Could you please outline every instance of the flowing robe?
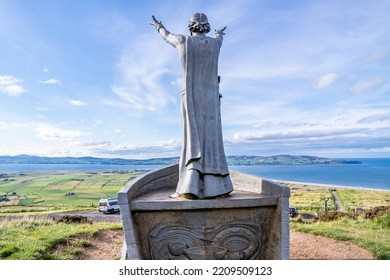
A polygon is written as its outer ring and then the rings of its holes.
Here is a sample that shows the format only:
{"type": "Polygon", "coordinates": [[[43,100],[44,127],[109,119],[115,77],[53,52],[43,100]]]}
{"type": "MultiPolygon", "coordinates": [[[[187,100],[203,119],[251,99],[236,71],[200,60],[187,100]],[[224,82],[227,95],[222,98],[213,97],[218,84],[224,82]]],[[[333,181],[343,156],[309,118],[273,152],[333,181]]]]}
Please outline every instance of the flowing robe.
{"type": "Polygon", "coordinates": [[[218,76],[218,60],[220,48],[222,44],[222,35],[218,35],[214,38],[203,36],[187,36],[172,34],[165,30],[161,33],[165,40],[178,49],[184,72],[181,111],[183,130],[183,145],[179,168],[179,181],[176,191],[179,195],[192,194],[199,198],[214,197],[230,193],[233,189],[225,156],[223,144],[220,108],[220,100],[218,76]]]}

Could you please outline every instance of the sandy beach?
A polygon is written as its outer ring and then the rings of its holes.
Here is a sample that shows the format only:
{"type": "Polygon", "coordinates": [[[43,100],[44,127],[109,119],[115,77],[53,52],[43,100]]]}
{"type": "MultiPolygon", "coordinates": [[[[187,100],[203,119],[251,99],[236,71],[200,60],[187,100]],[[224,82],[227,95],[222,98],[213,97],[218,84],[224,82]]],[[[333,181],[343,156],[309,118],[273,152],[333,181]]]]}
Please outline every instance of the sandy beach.
{"type": "Polygon", "coordinates": [[[275,182],[289,186],[291,190],[303,190],[301,189],[312,191],[318,190],[322,190],[341,189],[339,190],[346,189],[360,190],[373,191],[386,192],[390,192],[390,190],[386,189],[381,189],[364,187],[350,186],[333,185],[323,184],[319,184],[307,182],[282,181],[275,181],[275,182]]]}

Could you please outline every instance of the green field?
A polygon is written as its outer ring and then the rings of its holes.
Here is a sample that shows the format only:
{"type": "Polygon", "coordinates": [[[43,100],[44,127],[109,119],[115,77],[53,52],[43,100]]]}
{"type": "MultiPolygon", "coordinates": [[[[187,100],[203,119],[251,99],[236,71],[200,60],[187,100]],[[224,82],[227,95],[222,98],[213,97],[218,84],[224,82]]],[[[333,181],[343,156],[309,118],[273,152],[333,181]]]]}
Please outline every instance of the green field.
{"type": "MultiPolygon", "coordinates": [[[[333,187],[288,183],[287,184],[291,189],[290,205],[297,206],[300,212],[316,213],[319,212],[324,211],[324,200],[328,198],[328,205],[329,211],[335,210],[335,206],[331,192],[334,187],[333,187]]],[[[354,212],[356,208],[365,209],[370,209],[377,206],[390,205],[390,191],[341,188],[337,188],[337,192],[345,211],[350,213],[354,212]]]]}
{"type": "Polygon", "coordinates": [[[119,190],[130,180],[138,176],[139,173],[132,171],[122,171],[120,172],[73,172],[63,173],[59,172],[29,173],[1,174],[0,181],[0,214],[5,213],[28,212],[51,211],[62,209],[79,208],[96,208],[99,198],[116,197],[119,190]]]}
{"type": "Polygon", "coordinates": [[[352,211],[356,208],[369,209],[377,206],[386,205],[390,205],[390,191],[363,190],[351,189],[341,189],[337,191],[345,210],[352,211]]]}
{"type": "Polygon", "coordinates": [[[81,209],[96,209],[100,198],[116,197],[119,190],[128,182],[138,176],[140,172],[130,171],[111,172],[65,172],[26,173],[0,174],[0,216],[23,215],[21,219],[0,219],[0,259],[26,260],[41,259],[78,259],[82,254],[85,248],[91,246],[91,240],[102,230],[122,230],[122,225],[113,223],[66,223],[53,221],[49,219],[45,219],[43,214],[40,219],[28,214],[43,213],[81,209]]]}

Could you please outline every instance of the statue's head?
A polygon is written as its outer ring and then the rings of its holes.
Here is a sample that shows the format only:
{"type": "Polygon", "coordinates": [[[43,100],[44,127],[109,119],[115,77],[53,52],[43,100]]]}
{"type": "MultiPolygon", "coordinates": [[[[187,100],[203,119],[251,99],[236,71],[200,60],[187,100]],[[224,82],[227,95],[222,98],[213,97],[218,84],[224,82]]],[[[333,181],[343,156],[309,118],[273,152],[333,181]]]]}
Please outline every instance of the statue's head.
{"type": "Polygon", "coordinates": [[[191,16],[188,26],[190,31],[190,32],[207,33],[210,31],[210,26],[206,15],[202,13],[196,13],[191,16]]]}

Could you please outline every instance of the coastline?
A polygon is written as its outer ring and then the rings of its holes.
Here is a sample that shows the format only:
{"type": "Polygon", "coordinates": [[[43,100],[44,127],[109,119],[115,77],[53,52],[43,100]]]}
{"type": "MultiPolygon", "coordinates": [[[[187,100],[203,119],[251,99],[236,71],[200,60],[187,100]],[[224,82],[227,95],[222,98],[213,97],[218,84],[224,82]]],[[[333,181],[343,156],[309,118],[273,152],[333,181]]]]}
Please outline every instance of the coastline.
{"type": "MultiPolygon", "coordinates": [[[[84,168],[67,169],[49,170],[34,170],[22,171],[18,170],[0,171],[0,179],[2,178],[1,175],[7,175],[9,176],[18,175],[18,173],[23,173],[23,175],[32,174],[66,174],[89,173],[109,173],[132,172],[146,172],[152,169],[157,168],[162,166],[154,166],[137,165],[133,166],[126,166],[127,168],[120,169],[116,168],[101,168],[94,166],[90,169],[84,168]]],[[[258,177],[267,180],[282,184],[289,185],[299,185],[300,188],[308,187],[334,189],[350,189],[371,191],[375,191],[390,192],[390,188],[381,188],[358,186],[333,184],[319,183],[307,181],[299,181],[279,179],[275,179],[255,174],[246,170],[236,170],[235,171],[258,177]]],[[[75,164],[74,167],[78,167],[75,164]]]]}
{"type": "Polygon", "coordinates": [[[297,185],[303,188],[308,187],[322,188],[326,188],[333,189],[333,188],[338,189],[349,189],[360,190],[373,191],[377,191],[390,192],[390,190],[388,189],[371,188],[367,187],[353,186],[346,186],[340,185],[326,184],[309,182],[305,182],[289,181],[272,179],[266,178],[262,178],[264,179],[276,182],[276,183],[288,185],[297,185]]]}

